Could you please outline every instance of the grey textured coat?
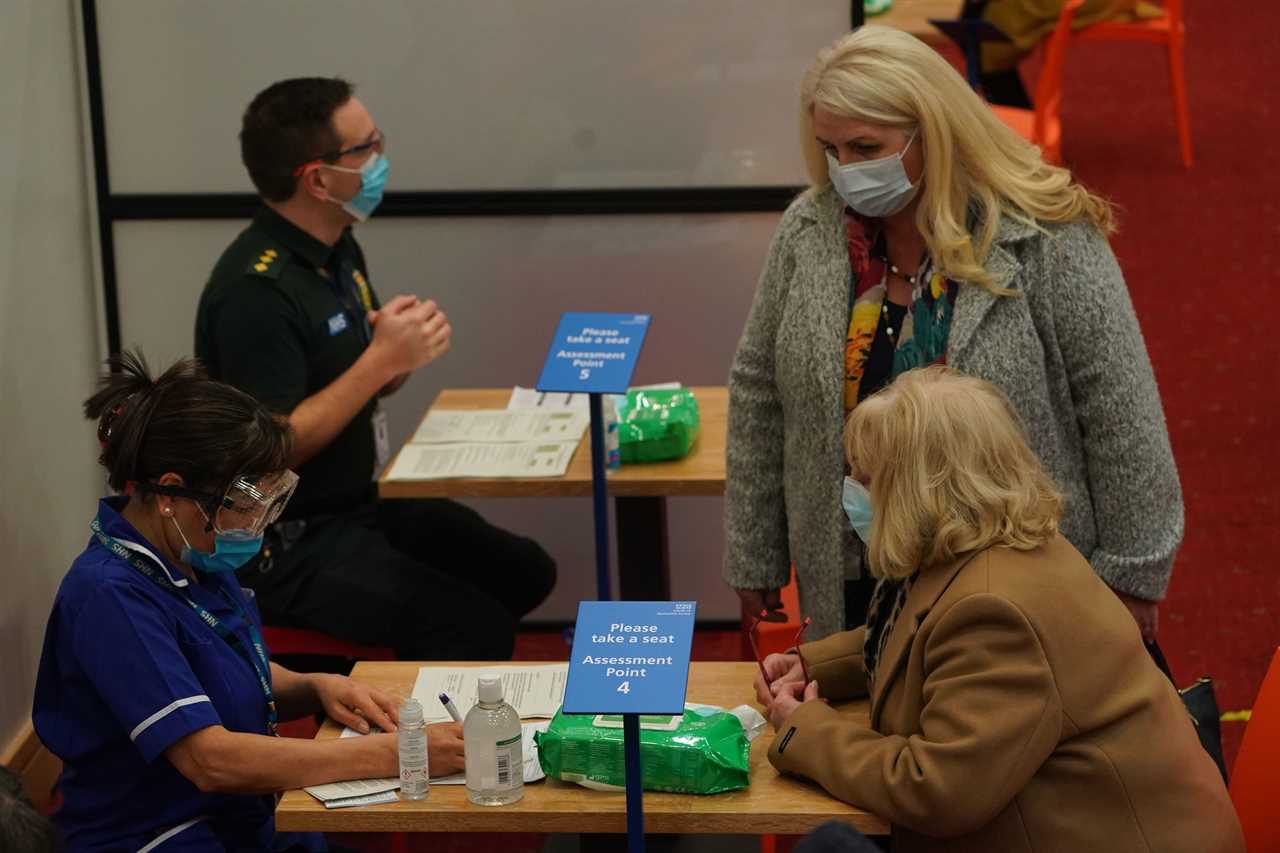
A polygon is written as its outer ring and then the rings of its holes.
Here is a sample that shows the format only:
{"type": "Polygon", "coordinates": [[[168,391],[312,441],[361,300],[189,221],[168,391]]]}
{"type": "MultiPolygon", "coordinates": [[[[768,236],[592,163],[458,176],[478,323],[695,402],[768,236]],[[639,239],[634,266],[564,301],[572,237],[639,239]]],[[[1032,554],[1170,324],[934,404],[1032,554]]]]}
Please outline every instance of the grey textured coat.
{"type": "MultiPolygon", "coordinates": [[[[1152,601],[1163,597],[1184,527],[1181,493],[1154,376],[1123,278],[1105,237],[1089,224],[1046,225],[1047,234],[1006,218],[985,265],[1000,283],[1023,296],[999,298],[981,287],[960,283],[948,346],[947,364],[1002,387],[1025,423],[1031,445],[1066,498],[1061,530],[1112,588],[1152,601]]],[[[843,629],[843,586],[847,564],[859,559],[841,506],[844,343],[848,320],[848,264],[840,198],[830,189],[802,194],[782,215],[731,370],[727,456],[725,580],[733,587],[763,589],[785,586],[792,560],[797,568],[802,612],[813,619],[812,639],[843,629]]]]}

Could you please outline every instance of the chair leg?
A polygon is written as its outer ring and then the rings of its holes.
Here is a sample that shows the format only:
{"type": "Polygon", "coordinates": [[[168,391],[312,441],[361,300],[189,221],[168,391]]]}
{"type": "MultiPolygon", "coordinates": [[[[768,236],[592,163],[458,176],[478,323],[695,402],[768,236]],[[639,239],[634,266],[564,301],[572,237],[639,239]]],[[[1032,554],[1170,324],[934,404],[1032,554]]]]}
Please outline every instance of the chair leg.
{"type": "Polygon", "coordinates": [[[1169,69],[1174,106],[1176,126],[1183,165],[1188,169],[1192,166],[1193,158],[1188,103],[1184,70],[1184,41],[1181,34],[1175,34],[1169,44],[1168,55],[1169,69]]]}

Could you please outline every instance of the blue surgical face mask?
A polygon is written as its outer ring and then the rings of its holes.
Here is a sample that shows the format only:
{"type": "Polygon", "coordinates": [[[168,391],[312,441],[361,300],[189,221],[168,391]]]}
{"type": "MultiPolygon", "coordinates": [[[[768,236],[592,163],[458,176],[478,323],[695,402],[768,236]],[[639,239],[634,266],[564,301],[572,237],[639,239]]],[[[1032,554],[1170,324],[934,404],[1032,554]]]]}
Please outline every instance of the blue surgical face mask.
{"type": "MultiPolygon", "coordinates": [[[[361,187],[358,193],[346,202],[330,197],[332,201],[340,204],[344,210],[360,222],[366,221],[382,201],[389,171],[389,162],[385,154],[374,151],[358,171],[361,178],[361,187]]],[[[333,166],[327,167],[349,173],[358,173],[356,170],[333,166]]]]}
{"type": "Polygon", "coordinates": [[[868,544],[873,520],[873,512],[870,501],[870,493],[866,486],[854,479],[848,477],[844,478],[842,501],[843,507],[852,528],[863,541],[868,544]]]}
{"type": "Polygon", "coordinates": [[[171,517],[184,542],[184,546],[179,559],[201,573],[216,573],[233,572],[245,565],[259,553],[263,544],[264,535],[252,536],[246,531],[230,531],[226,533],[215,533],[215,546],[213,554],[192,548],[176,519],[171,517]]]}
{"type": "Polygon", "coordinates": [[[882,218],[899,212],[912,200],[920,186],[919,182],[912,184],[902,162],[915,137],[914,132],[901,152],[879,159],[841,165],[829,152],[827,156],[829,177],[838,195],[856,212],[869,218],[882,218]]]}

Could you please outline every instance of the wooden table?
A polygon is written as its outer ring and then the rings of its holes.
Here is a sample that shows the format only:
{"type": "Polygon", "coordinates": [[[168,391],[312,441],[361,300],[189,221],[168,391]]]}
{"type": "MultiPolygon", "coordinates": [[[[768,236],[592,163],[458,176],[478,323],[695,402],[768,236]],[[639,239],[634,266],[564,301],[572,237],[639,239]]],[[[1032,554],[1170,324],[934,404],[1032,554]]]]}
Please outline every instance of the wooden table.
{"type": "MultiPolygon", "coordinates": [[[[522,801],[506,807],[479,807],[468,802],[464,786],[432,786],[429,796],[422,801],[330,810],[302,790],[287,791],[276,809],[276,823],[280,831],[369,832],[529,832],[622,833],[626,830],[625,793],[591,791],[577,785],[549,779],[526,786],[522,801]]],[[[772,737],[771,729],[752,742],[749,788],[710,796],[644,792],[646,832],[656,833],[699,834],[803,834],[829,819],[841,819],[869,834],[887,834],[888,826],[882,819],[833,798],[815,784],[778,774],[766,757],[772,737]]],[[[751,684],[757,665],[751,662],[692,662],[690,672],[687,700],[726,707],[755,703],[751,684]]],[[[420,662],[359,662],[351,676],[401,695],[410,695],[420,662]]],[[[864,722],[869,721],[866,701],[848,705],[845,710],[864,722]]],[[[328,720],[316,737],[337,738],[341,728],[328,720]]],[[[481,663],[448,663],[443,666],[486,666],[481,663]]]]}
{"type": "Polygon", "coordinates": [[[892,8],[883,14],[866,18],[865,24],[891,27],[903,30],[932,45],[949,44],[947,37],[940,31],[928,22],[931,18],[948,20],[960,17],[962,6],[962,0],[894,0],[892,8]]]}
{"type": "MultiPolygon", "coordinates": [[[[620,596],[624,600],[671,600],[666,511],[667,496],[723,496],[725,481],[725,444],[728,398],[726,387],[694,387],[701,420],[701,433],[691,452],[684,459],[659,463],[626,465],[608,474],[608,492],[614,496],[620,596]]],[[[397,460],[393,458],[377,484],[381,498],[478,497],[591,497],[592,489],[589,433],[583,437],[563,478],[466,478],[406,481],[385,478],[397,460]]],[[[511,389],[449,389],[442,391],[428,409],[505,409],[511,389]]]]}

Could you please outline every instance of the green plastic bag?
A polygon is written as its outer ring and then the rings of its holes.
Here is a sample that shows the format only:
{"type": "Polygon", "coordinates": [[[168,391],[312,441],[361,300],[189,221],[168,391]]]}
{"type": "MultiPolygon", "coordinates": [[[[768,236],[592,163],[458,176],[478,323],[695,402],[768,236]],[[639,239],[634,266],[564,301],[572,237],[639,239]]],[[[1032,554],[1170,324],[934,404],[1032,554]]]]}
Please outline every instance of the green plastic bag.
{"type": "Polygon", "coordinates": [[[697,402],[691,389],[677,389],[631,390],[617,404],[620,457],[622,464],[644,463],[678,459],[688,454],[697,438],[701,426],[697,402]]]}
{"type": "MultiPolygon", "coordinates": [[[[682,716],[640,716],[640,742],[643,788],[648,790],[696,794],[710,794],[745,788],[749,783],[749,740],[739,719],[726,711],[707,709],[687,709],[682,716]]],[[[546,776],[599,789],[625,787],[624,726],[620,715],[565,714],[559,710],[546,731],[535,734],[538,759],[546,776]]]]}

